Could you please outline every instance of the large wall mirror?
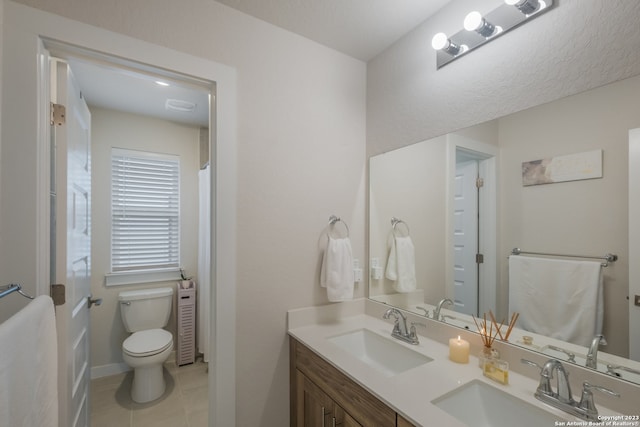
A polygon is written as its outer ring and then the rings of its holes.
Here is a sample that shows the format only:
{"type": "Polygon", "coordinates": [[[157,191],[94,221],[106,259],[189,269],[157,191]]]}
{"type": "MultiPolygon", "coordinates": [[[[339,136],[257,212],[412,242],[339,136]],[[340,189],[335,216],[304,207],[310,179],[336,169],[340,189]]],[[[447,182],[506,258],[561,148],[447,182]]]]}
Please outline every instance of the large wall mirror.
{"type": "MultiPolygon", "coordinates": [[[[369,284],[369,298],[433,318],[464,328],[476,330],[472,317],[493,312],[498,320],[509,319],[509,258],[514,248],[532,252],[595,257],[616,254],[619,259],[602,268],[603,312],[602,332],[606,341],[599,346],[597,370],[640,384],[640,361],[629,360],[629,214],[629,131],[640,127],[640,75],[432,139],[370,157],[369,255],[372,269],[369,284]],[[543,159],[569,160],[574,164],[566,169],[570,180],[539,185],[523,185],[523,163],[543,159]],[[408,237],[413,245],[415,276],[403,275],[397,263],[407,262],[401,240],[408,237]],[[602,166],[602,176],[586,176],[574,165],[594,157],[602,166]]],[[[517,328],[508,341],[584,366],[590,346],[517,328]]],[[[581,307],[567,308],[565,296],[552,290],[546,294],[545,309],[581,311],[581,307]]],[[[562,259],[566,257],[540,256],[544,259],[562,259]]]]}

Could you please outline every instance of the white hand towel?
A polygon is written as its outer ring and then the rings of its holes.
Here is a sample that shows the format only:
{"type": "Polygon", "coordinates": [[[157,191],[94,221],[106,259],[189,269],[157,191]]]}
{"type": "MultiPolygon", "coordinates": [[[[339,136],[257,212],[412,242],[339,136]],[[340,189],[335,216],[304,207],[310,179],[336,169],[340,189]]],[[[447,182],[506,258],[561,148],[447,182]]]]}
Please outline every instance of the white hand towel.
{"type": "Polygon", "coordinates": [[[518,326],[526,330],[587,347],[595,335],[601,333],[603,316],[602,279],[601,266],[599,262],[548,259],[522,256],[510,256],[509,261],[509,311],[520,313],[518,326]]]}
{"type": "Polygon", "coordinates": [[[393,287],[397,292],[406,293],[416,290],[415,255],[415,249],[410,236],[405,237],[394,237],[391,248],[387,264],[386,273],[386,277],[394,282],[393,287]]]}
{"type": "Polygon", "coordinates": [[[321,286],[327,288],[327,295],[330,302],[339,302],[353,299],[354,284],[353,263],[351,243],[349,238],[336,238],[329,237],[323,258],[323,263],[321,269],[321,286]]]}
{"type": "Polygon", "coordinates": [[[53,302],[49,296],[39,296],[20,311],[0,325],[0,427],[30,426],[47,427],[56,427],[58,423],[57,366],[57,342],[53,302]]]}

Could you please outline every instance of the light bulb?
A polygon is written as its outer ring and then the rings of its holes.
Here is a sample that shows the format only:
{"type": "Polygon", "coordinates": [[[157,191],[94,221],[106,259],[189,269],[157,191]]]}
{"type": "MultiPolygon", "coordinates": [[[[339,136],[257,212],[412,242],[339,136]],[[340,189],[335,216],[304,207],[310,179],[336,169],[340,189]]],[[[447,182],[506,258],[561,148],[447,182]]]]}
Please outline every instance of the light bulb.
{"type": "Polygon", "coordinates": [[[465,18],[464,23],[464,28],[468,31],[475,31],[485,38],[488,38],[496,34],[496,26],[487,21],[479,12],[473,11],[468,14],[465,18]]]}
{"type": "Polygon", "coordinates": [[[466,51],[461,46],[454,43],[443,33],[437,33],[432,39],[432,47],[436,50],[441,50],[445,52],[450,55],[455,56],[462,52],[466,51]]]}
{"type": "Polygon", "coordinates": [[[532,14],[538,10],[546,7],[545,1],[533,0],[505,0],[506,5],[514,6],[520,10],[523,14],[528,15],[532,14]]]}
{"type": "Polygon", "coordinates": [[[477,11],[472,11],[465,17],[464,24],[464,28],[468,31],[474,31],[480,28],[482,24],[483,19],[481,14],[477,11]]]}
{"type": "Polygon", "coordinates": [[[445,33],[440,32],[435,35],[432,39],[432,45],[433,49],[438,50],[445,48],[449,41],[448,42],[448,38],[445,33]]]}

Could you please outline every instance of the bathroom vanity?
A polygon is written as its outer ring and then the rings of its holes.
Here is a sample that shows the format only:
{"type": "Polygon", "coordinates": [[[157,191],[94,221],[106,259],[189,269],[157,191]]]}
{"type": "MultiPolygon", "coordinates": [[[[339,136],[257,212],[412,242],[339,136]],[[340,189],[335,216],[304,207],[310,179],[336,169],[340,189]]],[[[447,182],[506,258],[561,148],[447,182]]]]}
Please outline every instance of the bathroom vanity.
{"type": "MultiPolygon", "coordinates": [[[[291,426],[418,426],[513,425],[526,426],[553,425],[557,422],[584,421],[533,398],[541,377],[536,369],[521,363],[523,357],[542,365],[548,360],[547,356],[500,343],[499,350],[510,365],[509,384],[503,385],[483,376],[475,355],[479,354],[481,343],[478,335],[443,323],[429,320],[418,331],[419,344],[413,345],[392,338],[393,321],[381,318],[388,306],[368,300],[358,300],[351,302],[288,311],[288,327],[290,342],[290,372],[291,426]],[[471,343],[471,355],[468,365],[450,361],[447,341],[460,335],[471,343]]],[[[574,399],[579,400],[583,381],[613,389],[621,394],[620,398],[596,394],[595,401],[599,414],[605,416],[638,416],[638,399],[640,388],[576,366],[565,366],[569,370],[574,399]]],[[[417,322],[425,319],[407,314],[408,321],[417,322]]]]}

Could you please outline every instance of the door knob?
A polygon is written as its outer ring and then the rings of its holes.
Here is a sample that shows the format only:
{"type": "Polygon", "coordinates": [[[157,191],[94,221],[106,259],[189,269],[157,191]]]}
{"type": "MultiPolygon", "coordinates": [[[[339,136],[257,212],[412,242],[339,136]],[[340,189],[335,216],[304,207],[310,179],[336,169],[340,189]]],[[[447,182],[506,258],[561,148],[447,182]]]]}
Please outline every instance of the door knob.
{"type": "Polygon", "coordinates": [[[89,296],[87,297],[88,301],[88,308],[90,308],[95,304],[96,306],[100,306],[102,303],[102,298],[92,298],[92,296],[89,296]]]}

